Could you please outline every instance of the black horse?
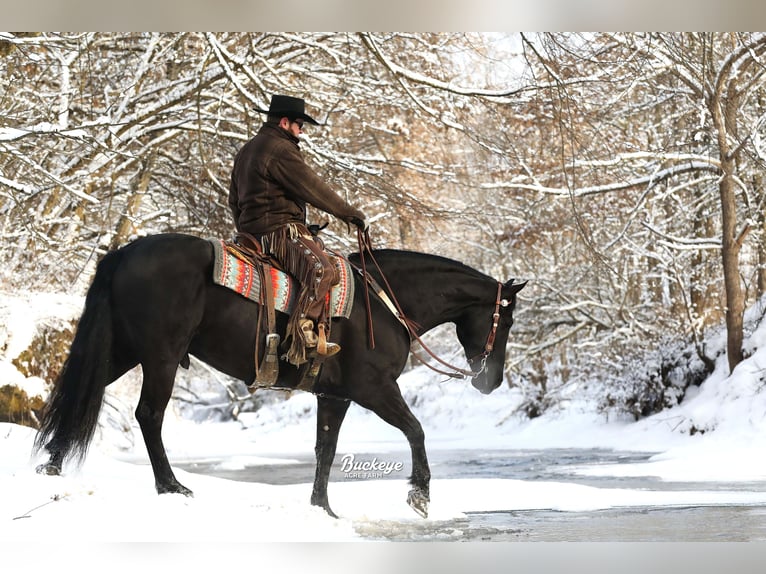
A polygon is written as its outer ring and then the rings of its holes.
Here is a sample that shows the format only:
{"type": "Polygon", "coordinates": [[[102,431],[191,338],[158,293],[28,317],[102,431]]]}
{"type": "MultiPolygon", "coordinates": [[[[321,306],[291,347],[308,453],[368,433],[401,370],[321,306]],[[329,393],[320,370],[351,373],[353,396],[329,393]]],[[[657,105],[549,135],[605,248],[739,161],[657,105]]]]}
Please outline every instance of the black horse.
{"type": "MultiPolygon", "coordinates": [[[[59,474],[67,457],[83,460],[94,433],[106,386],[140,363],[144,381],[135,414],[147,448],[158,493],[193,494],[173,475],[160,434],[178,366],[188,366],[189,353],[224,373],[250,383],[254,380],[254,348],[257,339],[263,346],[264,336],[256,337],[259,305],[212,281],[213,247],[209,241],[188,235],[164,234],[139,239],[103,257],[87,294],[84,309],[69,354],[51,394],[35,442],[35,450],[47,449],[51,458],[37,469],[42,473],[59,474]]],[[[430,478],[422,428],[402,397],[397,381],[410,353],[411,334],[373,291],[368,295],[375,347],[370,349],[365,292],[358,276],[354,304],[350,319],[333,319],[330,339],[341,344],[342,352],[326,360],[312,390],[317,396],[316,470],[311,502],[333,515],[326,492],[340,428],[352,400],[402,431],[410,444],[412,456],[411,490],[407,501],[421,516],[427,516],[430,478]]],[[[457,336],[471,362],[473,386],[487,395],[500,385],[503,377],[505,350],[517,294],[525,284],[501,283],[461,263],[433,255],[391,250],[374,250],[383,278],[372,264],[367,269],[379,282],[387,280],[400,306],[419,334],[447,321],[455,323],[457,336]]],[[[296,388],[301,370],[281,361],[278,388],[296,388]]],[[[288,316],[278,313],[277,328],[284,333],[288,316]]]]}

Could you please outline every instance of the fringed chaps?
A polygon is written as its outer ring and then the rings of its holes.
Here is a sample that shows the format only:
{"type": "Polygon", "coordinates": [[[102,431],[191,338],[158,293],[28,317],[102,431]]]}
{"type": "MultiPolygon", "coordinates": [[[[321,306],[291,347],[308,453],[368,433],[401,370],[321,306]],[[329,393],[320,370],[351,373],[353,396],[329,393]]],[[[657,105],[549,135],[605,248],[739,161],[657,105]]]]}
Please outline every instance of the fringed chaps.
{"type": "Polygon", "coordinates": [[[300,326],[300,321],[307,318],[314,321],[315,325],[324,322],[329,333],[329,323],[327,318],[326,301],[328,292],[339,280],[334,264],[325,252],[322,242],[311,234],[304,224],[292,223],[260,237],[264,252],[271,254],[280,262],[286,272],[294,277],[301,285],[295,310],[288,322],[286,340],[290,345],[287,355],[287,361],[297,366],[306,362],[306,342],[300,326]]]}

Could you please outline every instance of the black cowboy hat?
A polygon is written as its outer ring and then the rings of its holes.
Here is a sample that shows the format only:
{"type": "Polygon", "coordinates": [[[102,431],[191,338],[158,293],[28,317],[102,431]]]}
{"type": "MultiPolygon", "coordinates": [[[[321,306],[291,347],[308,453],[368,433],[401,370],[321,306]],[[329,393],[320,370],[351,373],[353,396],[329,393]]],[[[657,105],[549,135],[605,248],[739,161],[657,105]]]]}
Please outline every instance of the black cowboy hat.
{"type": "Polygon", "coordinates": [[[305,113],[305,102],[302,98],[298,98],[284,95],[273,95],[271,99],[269,109],[267,110],[256,108],[257,112],[266,113],[270,116],[287,117],[293,120],[298,119],[302,119],[314,125],[321,125],[316,121],[305,113]]]}

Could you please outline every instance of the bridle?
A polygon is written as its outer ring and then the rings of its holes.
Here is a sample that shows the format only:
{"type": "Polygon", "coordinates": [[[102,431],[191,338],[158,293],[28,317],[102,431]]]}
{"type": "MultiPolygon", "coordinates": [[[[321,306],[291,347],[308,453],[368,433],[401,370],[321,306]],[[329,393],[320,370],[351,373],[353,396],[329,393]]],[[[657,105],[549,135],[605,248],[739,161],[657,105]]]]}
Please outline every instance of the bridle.
{"type": "Polygon", "coordinates": [[[501,298],[503,284],[498,281],[494,312],[492,316],[492,324],[482,352],[469,359],[468,363],[473,365],[476,361],[480,361],[480,367],[478,371],[463,369],[447,362],[430,350],[417,333],[417,324],[406,317],[377,261],[373,255],[368,230],[357,229],[361,267],[356,269],[362,277],[365,288],[365,299],[367,314],[369,343],[371,350],[375,348],[374,336],[369,297],[369,287],[372,286],[376,293],[397,319],[402,323],[409,333],[411,341],[417,341],[421,348],[439,363],[451,371],[446,371],[432,365],[425,359],[419,356],[415,349],[411,349],[412,355],[431,370],[449,377],[461,379],[477,377],[486,371],[487,360],[494,348],[500,316],[500,307],[507,307],[511,304],[509,300],[501,298]],[[386,290],[382,289],[374,279],[367,273],[365,260],[366,254],[370,257],[385,285],[386,290]]]}
{"type": "Polygon", "coordinates": [[[492,326],[486,341],[483,352],[468,360],[468,364],[473,364],[477,359],[481,361],[481,366],[478,372],[473,376],[477,376],[486,370],[486,363],[489,356],[493,350],[500,318],[500,307],[508,307],[511,303],[506,299],[501,299],[501,293],[503,284],[498,281],[496,299],[494,312],[492,316],[492,326]]]}

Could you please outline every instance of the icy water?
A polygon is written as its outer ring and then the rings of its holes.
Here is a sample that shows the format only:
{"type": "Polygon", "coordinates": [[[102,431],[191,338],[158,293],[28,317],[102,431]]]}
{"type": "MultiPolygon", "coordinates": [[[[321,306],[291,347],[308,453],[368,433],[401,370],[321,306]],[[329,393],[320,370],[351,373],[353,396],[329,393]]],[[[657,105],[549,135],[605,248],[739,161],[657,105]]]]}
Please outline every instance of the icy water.
{"type": "MultiPolygon", "coordinates": [[[[670,506],[642,506],[583,512],[544,510],[517,510],[501,509],[491,512],[466,512],[465,518],[443,521],[408,522],[406,526],[387,521],[355,524],[358,533],[368,539],[377,540],[538,541],[623,542],[766,541],[766,506],[707,505],[690,507],[670,506]]],[[[750,483],[667,482],[649,477],[631,478],[608,476],[591,477],[577,474],[574,469],[593,465],[637,463],[646,461],[651,454],[591,449],[547,449],[533,450],[435,450],[428,453],[433,478],[501,478],[530,481],[551,481],[600,487],[660,491],[733,491],[766,492],[766,482],[750,483]]],[[[314,475],[314,459],[294,457],[284,464],[270,464],[234,470],[226,469],[216,461],[178,465],[189,471],[237,480],[274,484],[295,484],[312,483],[314,475]]],[[[355,453],[355,461],[405,461],[404,470],[387,473],[376,471],[372,477],[378,480],[407,478],[410,468],[409,453],[355,453]]],[[[344,453],[338,452],[330,481],[346,481],[342,458],[344,453]]],[[[364,479],[365,470],[359,469],[355,480],[364,479]]]]}

